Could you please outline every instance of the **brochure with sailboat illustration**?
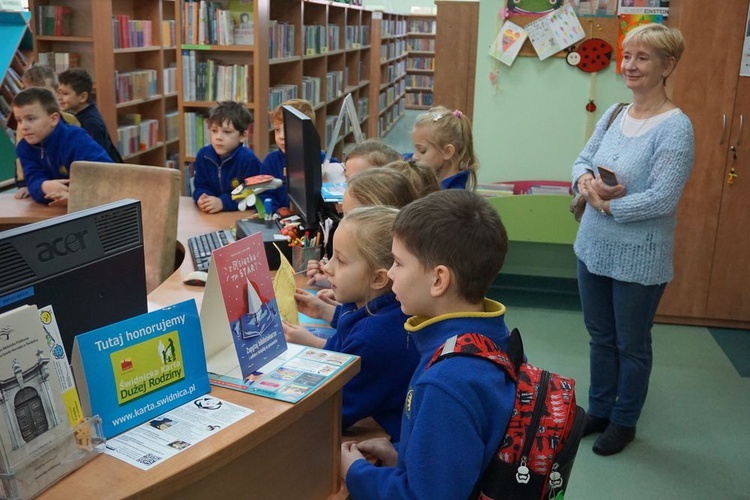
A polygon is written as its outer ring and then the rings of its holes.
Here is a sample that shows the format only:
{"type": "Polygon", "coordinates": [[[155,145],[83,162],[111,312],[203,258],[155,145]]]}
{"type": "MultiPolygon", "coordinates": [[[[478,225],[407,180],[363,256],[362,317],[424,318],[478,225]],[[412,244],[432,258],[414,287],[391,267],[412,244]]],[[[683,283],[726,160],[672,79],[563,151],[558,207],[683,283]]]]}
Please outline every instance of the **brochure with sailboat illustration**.
{"type": "Polygon", "coordinates": [[[256,233],[213,252],[200,316],[209,377],[212,384],[216,376],[228,377],[242,381],[249,377],[260,367],[266,364],[287,349],[284,333],[261,234],[256,233]]]}

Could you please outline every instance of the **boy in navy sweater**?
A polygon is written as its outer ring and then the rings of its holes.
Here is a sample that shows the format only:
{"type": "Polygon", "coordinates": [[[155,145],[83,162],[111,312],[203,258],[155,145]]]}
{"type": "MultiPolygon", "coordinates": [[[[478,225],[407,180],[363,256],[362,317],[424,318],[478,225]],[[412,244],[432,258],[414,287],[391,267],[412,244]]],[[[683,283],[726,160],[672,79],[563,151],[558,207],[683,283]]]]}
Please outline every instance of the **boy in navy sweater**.
{"type": "Polygon", "coordinates": [[[122,163],[123,159],[109,135],[103,118],[93,101],[88,101],[92,98],[93,84],[91,77],[85,69],[76,68],[64,71],[59,76],[58,97],[61,109],[74,114],[79,121],[82,128],[86,130],[95,142],[103,147],[113,162],[122,163]]]}
{"type": "Polygon", "coordinates": [[[252,117],[248,110],[240,103],[225,100],[210,110],[208,118],[209,131],[211,144],[202,147],[196,155],[193,199],[201,210],[207,213],[217,213],[223,211],[238,211],[238,202],[231,197],[231,191],[244,182],[245,178],[260,174],[261,163],[253,152],[242,143],[247,137],[252,117]]]}
{"type": "Polygon", "coordinates": [[[480,196],[465,190],[442,190],[417,200],[402,209],[394,222],[392,247],[394,262],[387,275],[393,280],[393,289],[404,313],[411,315],[405,327],[420,354],[420,361],[410,383],[404,407],[400,441],[395,446],[385,439],[342,443],[341,468],[350,494],[355,499],[468,498],[501,443],[514,405],[515,385],[501,369],[477,357],[457,356],[425,369],[435,351],[454,335],[473,332],[487,336],[503,349],[507,349],[508,331],[504,321],[505,306],[484,297],[501,267],[507,251],[507,235],[497,212],[480,196]],[[380,468],[364,459],[373,457],[383,464],[380,468]]]}
{"type": "Polygon", "coordinates": [[[29,194],[37,203],[52,204],[66,204],[68,196],[69,168],[74,161],[81,160],[104,162],[111,162],[109,156],[82,128],[68,125],[61,120],[58,102],[50,90],[42,87],[31,87],[20,92],[13,98],[12,109],[17,122],[17,133],[23,135],[16,147],[17,156],[20,161],[29,194]]]}

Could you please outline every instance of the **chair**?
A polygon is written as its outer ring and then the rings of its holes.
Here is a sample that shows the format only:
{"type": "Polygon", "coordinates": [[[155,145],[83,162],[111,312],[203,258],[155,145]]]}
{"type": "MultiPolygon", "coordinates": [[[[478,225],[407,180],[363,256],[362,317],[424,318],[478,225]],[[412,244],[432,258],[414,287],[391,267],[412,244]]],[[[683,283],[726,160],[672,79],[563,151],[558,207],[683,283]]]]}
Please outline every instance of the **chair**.
{"type": "Polygon", "coordinates": [[[147,290],[149,293],[170,276],[175,270],[176,241],[179,198],[181,193],[181,175],[179,171],[168,168],[128,164],[76,161],[71,164],[68,209],[69,213],[125,198],[137,199],[141,201],[147,290]]]}

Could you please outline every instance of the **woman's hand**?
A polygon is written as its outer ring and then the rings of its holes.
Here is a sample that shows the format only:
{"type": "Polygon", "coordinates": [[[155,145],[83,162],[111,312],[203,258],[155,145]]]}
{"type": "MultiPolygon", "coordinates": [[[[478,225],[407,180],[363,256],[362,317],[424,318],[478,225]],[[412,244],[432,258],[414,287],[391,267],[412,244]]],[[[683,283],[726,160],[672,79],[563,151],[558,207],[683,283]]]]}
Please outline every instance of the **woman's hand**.
{"type": "Polygon", "coordinates": [[[600,177],[597,177],[589,183],[596,191],[601,200],[609,200],[619,198],[626,194],[626,188],[621,183],[614,186],[607,185],[600,177]]]}

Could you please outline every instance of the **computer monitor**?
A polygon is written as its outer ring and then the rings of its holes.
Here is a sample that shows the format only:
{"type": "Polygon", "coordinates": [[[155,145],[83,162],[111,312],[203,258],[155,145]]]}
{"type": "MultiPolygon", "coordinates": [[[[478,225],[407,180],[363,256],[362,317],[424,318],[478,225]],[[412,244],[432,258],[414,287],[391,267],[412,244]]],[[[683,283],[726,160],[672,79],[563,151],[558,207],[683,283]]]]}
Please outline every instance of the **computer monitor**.
{"type": "Polygon", "coordinates": [[[33,304],[40,308],[52,305],[65,351],[70,359],[74,337],[79,334],[147,312],[147,299],[140,200],[127,199],[0,232],[0,314],[24,304],[33,304]]]}
{"type": "Polygon", "coordinates": [[[308,227],[316,227],[318,220],[318,214],[321,198],[320,194],[322,185],[321,152],[320,139],[314,123],[310,118],[291,106],[283,105],[283,112],[287,167],[287,180],[288,194],[298,213],[308,227]]]}

